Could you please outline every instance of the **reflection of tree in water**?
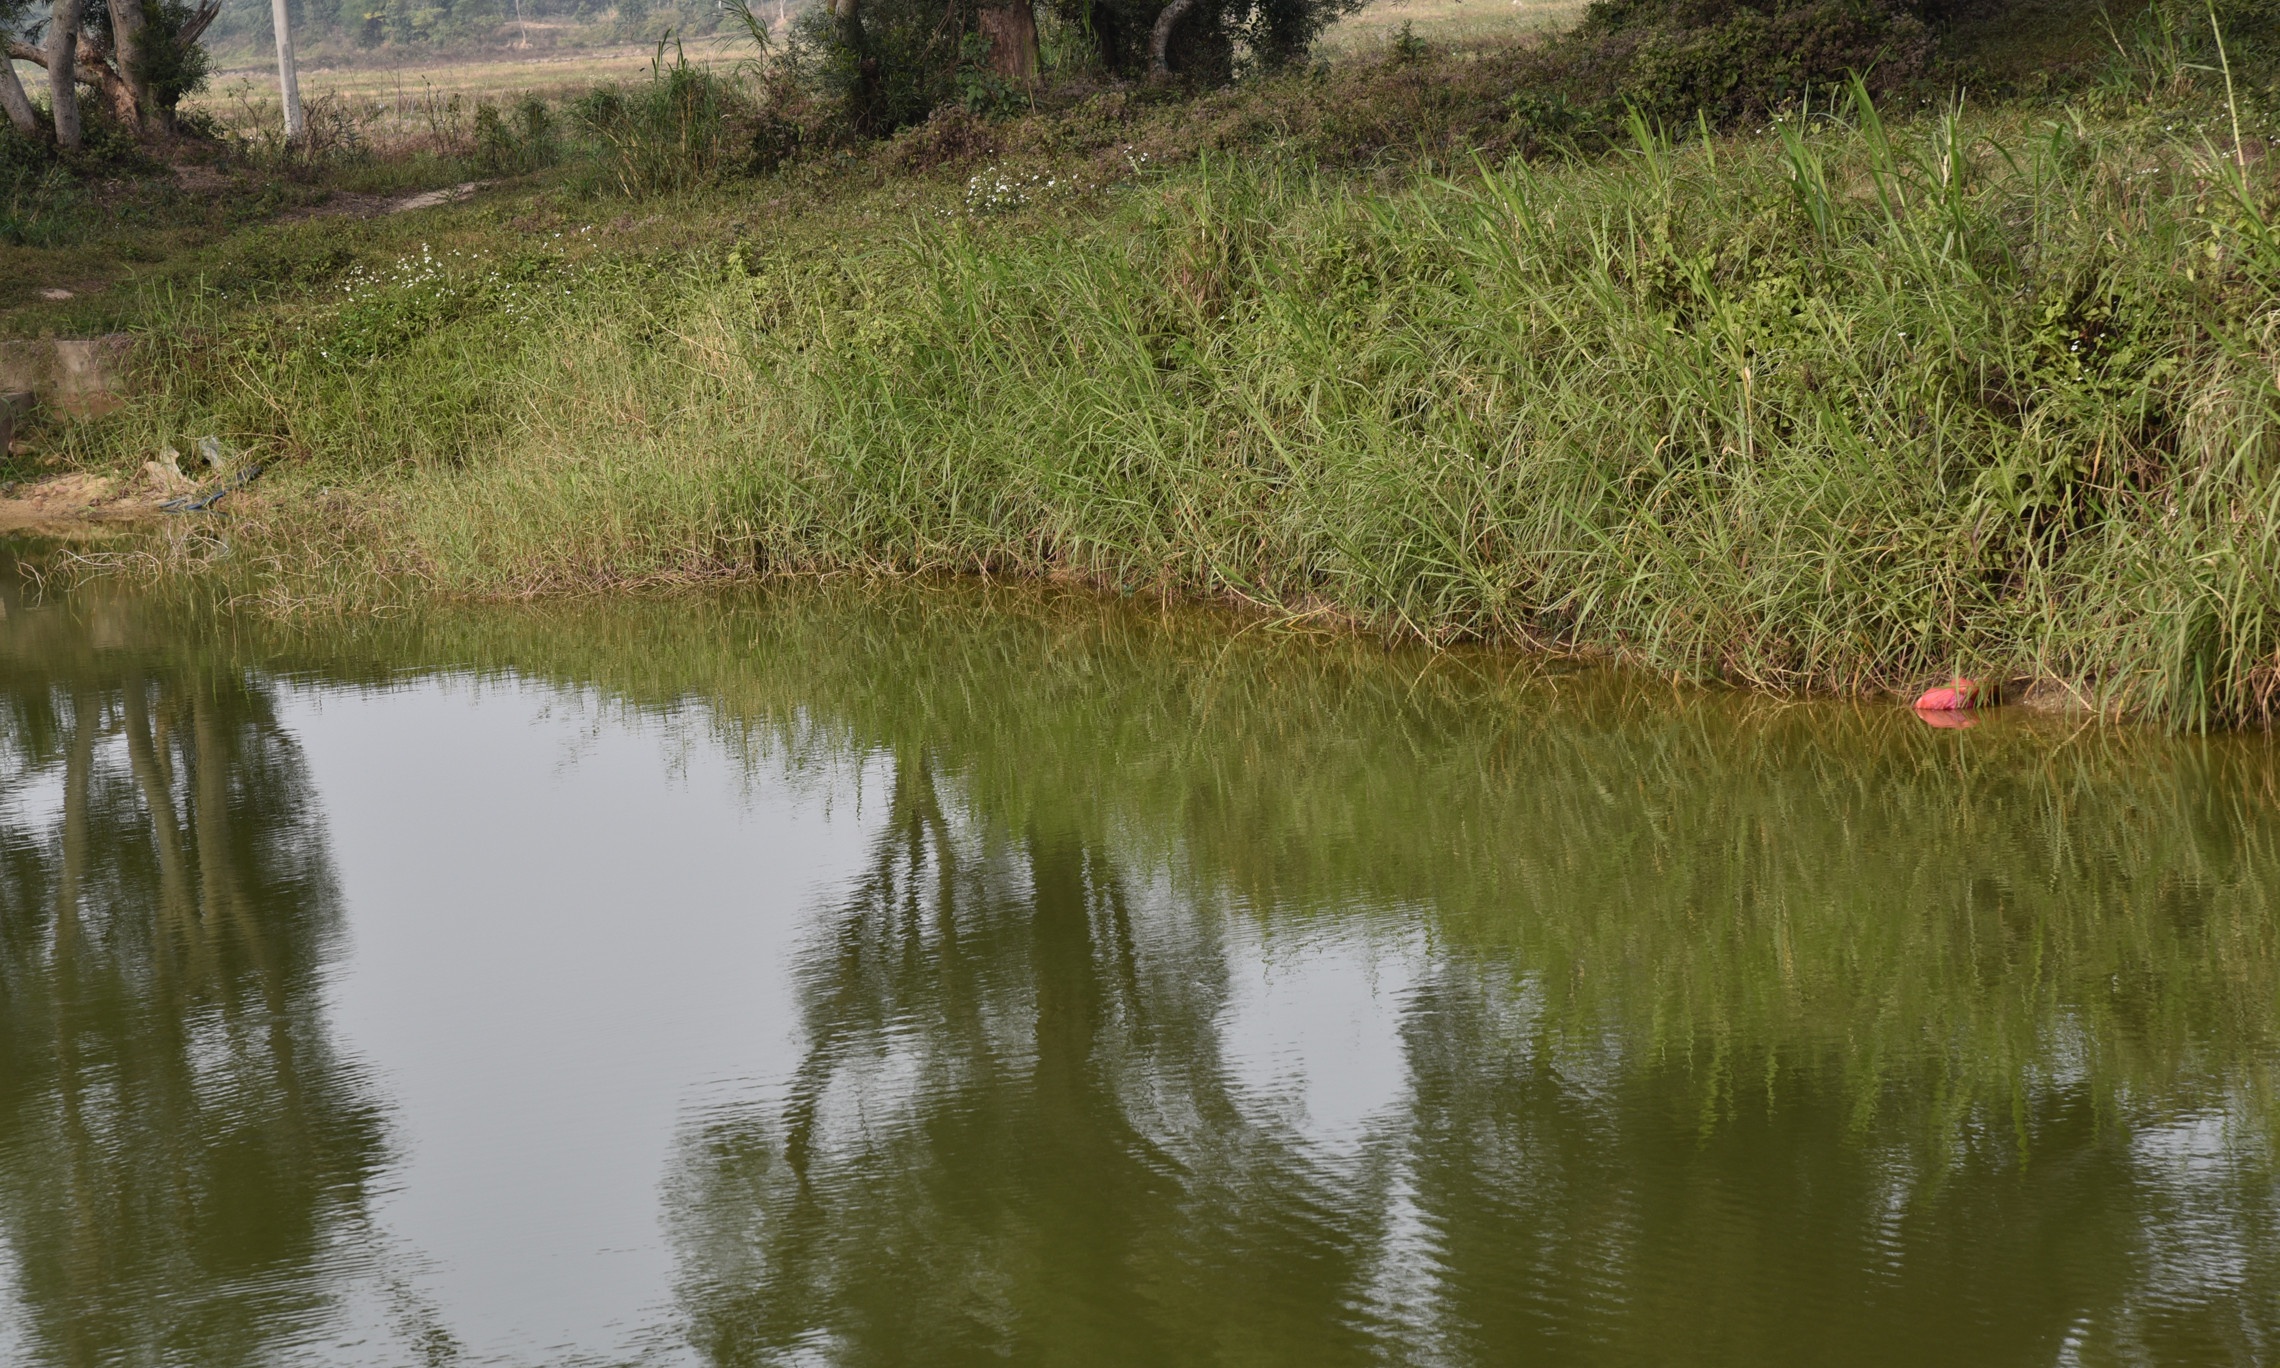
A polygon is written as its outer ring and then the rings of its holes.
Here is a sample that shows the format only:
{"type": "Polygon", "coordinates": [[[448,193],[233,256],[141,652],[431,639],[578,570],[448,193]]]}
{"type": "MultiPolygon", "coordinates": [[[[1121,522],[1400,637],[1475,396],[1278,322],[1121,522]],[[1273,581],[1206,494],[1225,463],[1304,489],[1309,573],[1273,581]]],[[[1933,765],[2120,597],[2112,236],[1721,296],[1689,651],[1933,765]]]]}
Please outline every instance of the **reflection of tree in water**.
{"type": "MultiPolygon", "coordinates": [[[[2138,740],[2059,747],[1991,725],[1960,749],[1883,721],[1773,708],[1730,726],[1723,703],[1662,704],[1628,689],[1570,704],[1283,657],[1250,666],[1214,631],[1198,665],[997,615],[958,623],[930,596],[866,645],[846,604],[759,614],[750,638],[639,606],[618,689],[660,705],[746,693],[751,728],[902,757],[874,857],[801,966],[806,1055],[781,1099],[700,1117],[671,1168],[667,1205],[691,1336],[716,1361],[1391,1361],[2062,1362],[2272,1362],[2280,1327],[2280,1202],[2254,1135],[2227,1136],[2228,1108],[2271,1108],[2280,824],[2252,804],[2280,767],[2138,740]],[[1238,1083],[1247,935],[1347,941],[1372,921],[1420,928],[1397,1034],[1402,1093],[1340,1150],[1299,1137],[1238,1083]]],[[[84,822],[135,790],[125,697],[99,681],[84,822]]],[[[70,1203],[11,1175],[0,1222],[53,1270],[70,1203]]],[[[73,749],[71,679],[58,674],[20,726],[58,792],[73,749]]],[[[0,1095],[0,1145],[62,1155],[52,1082],[0,1095]]],[[[50,937],[68,813],[0,855],[33,862],[40,905],[7,915],[50,937]]],[[[208,972],[179,1037],[256,1001],[266,980],[251,962],[208,972]]],[[[592,660],[597,632],[509,639],[502,661],[592,660]]],[[[312,910],[281,920],[273,963],[313,960],[326,919],[312,910]]],[[[147,1241],[204,1287],[185,1230],[153,1217],[147,1241]]],[[[181,721],[168,732],[178,827],[195,825],[181,721]]],[[[127,858],[153,890],[165,875],[156,842],[130,833],[127,858]]],[[[318,1051],[295,1029],[290,1061],[309,1115],[318,1051]]],[[[49,1026],[10,1000],[7,1048],[49,1026]]],[[[82,1343],[154,1334],[124,1311],[82,1343]]],[[[183,699],[221,686],[187,666],[165,674],[183,699]]],[[[130,1274],[85,1284],[124,1307],[130,1274]]],[[[151,672],[152,753],[168,707],[151,672]]],[[[307,1199],[273,1225],[322,1227],[307,1199]]],[[[11,940],[7,973],[47,963],[11,940]]],[[[316,1145],[301,1163],[358,1171],[316,1145]]]]}
{"type": "Polygon", "coordinates": [[[1315,1175],[1286,1142],[1248,1124],[1219,1078],[1214,1020],[1224,997],[1224,969],[1206,936],[1136,952],[1125,887],[1098,842],[1039,822],[1018,841],[997,843],[946,816],[927,761],[905,753],[867,873],[840,907],[803,978],[807,1050],[777,1113],[749,1110],[707,1118],[687,1134],[670,1204],[694,1340],[720,1364],[758,1363],[805,1347],[844,1362],[943,1362],[1050,1348],[1069,1363],[1157,1362],[1237,1351],[1253,1340],[1319,1363],[1365,1359],[1367,1341],[1345,1308],[1369,1240],[1333,1209],[1315,1175]]]}
{"type": "MultiPolygon", "coordinates": [[[[1472,955],[1436,950],[1400,1016],[1407,1089],[1348,1159],[1336,1163],[1239,1096],[1224,1067],[1229,946],[1201,919],[1157,913],[1135,932],[1131,891],[1099,841],[1042,825],[1000,843],[948,813],[926,760],[904,753],[867,872],[837,910],[802,977],[807,1053],[778,1103],[707,1115],[687,1132],[668,1198],[692,1338],[713,1362],[950,1362],[987,1358],[1079,1363],[1440,1361],[2033,1362],[2058,1360],[2066,1343],[2163,1360],[2263,1362],[2280,1314],[2269,1172],[2249,1163],[2204,1183],[2186,1264],[2164,1269],[2147,1240],[2181,1219],[2138,1150],[2069,1079],[2023,1090],[2010,1117],[1977,1114],[1935,1134],[1865,1112],[1845,1079],[1808,1065],[1725,1079],[1706,1115],[1704,1077],[1726,1066],[1612,1028],[1597,1039],[1555,1026],[1538,985],[1472,955]]],[[[1911,1064],[1879,1064],[1894,1089],[1911,1064]]]]}
{"type": "MultiPolygon", "coordinates": [[[[2270,1361],[2280,1332],[2280,1203],[2255,1118],[2270,1036],[2271,870],[2263,818],[2168,811],[2166,799],[2238,788],[2080,753],[1943,752],[1779,718],[1736,735],[1676,709],[1637,717],[1465,706],[1427,726],[1410,698],[1332,725],[1323,699],[1214,700],[1207,732],[1182,699],[1150,709],[1148,670],[1067,649],[961,665],[958,641],[923,639],[902,658],[860,657],[847,676],[887,697],[854,730],[900,740],[891,811],[867,872],[803,973],[804,1066],[777,1103],[707,1115],[687,1133],[668,1199],[694,1338],[717,1362],[1060,1361],[1845,1362],[2270,1361]],[[1402,1094],[1337,1154],[1279,1127],[1223,1066],[1247,1046],[1229,988],[1247,950],[1213,901],[1230,900],[1259,935],[1353,937],[1375,907],[1432,908],[1399,1023],[1402,1094]],[[2219,887],[2206,916],[2175,926],[2157,890],[2219,887]],[[1096,755],[1119,732],[1181,741],[1096,755]],[[1360,737],[1390,753],[1358,763],[1331,751],[1360,737]]],[[[753,657],[824,670],[830,647],[803,639],[753,657]]]]}
{"type": "MultiPolygon", "coordinates": [[[[2262,1362],[2279,1307],[2271,1274],[2243,1265],[2230,1287],[2164,1287],[2145,1257],[2145,1236],[2170,1218],[2144,1191],[2131,1148],[2067,1080],[2026,1092],[2014,1117],[1979,1117],[1940,1138],[1863,1117],[1842,1081],[1805,1067],[1731,1079],[1718,1117],[1701,1113],[1703,1065],[1641,1041],[1581,1041],[1541,1029],[1541,997],[1478,965],[1451,959],[1420,992],[1406,1020],[1411,1088],[1393,1193],[1432,1233],[1421,1282],[1408,1289],[1415,1337],[1450,1346],[1457,1360],[1976,1363],[2063,1362],[2068,1339],[2093,1362],[2121,1347],[2123,1361],[2262,1362]]],[[[2223,1197],[2221,1219],[2245,1223],[2261,1250],[2275,1249],[2272,1194],[2250,1181],[2223,1197]]],[[[2194,1234],[2215,1249],[2215,1222],[2194,1234]]]]}
{"type": "Polygon", "coordinates": [[[29,1344],[55,1362],[257,1362],[320,1309],[312,1272],[340,1212],[354,1210],[380,1155],[381,1122],[325,1041],[319,996],[322,964],[339,930],[340,912],[308,779],[293,741],[278,727],[270,690],[230,665],[139,643],[134,625],[96,601],[71,610],[28,608],[11,565],[0,564],[6,644],[0,647],[0,1092],[0,1218],[29,1344]]]}

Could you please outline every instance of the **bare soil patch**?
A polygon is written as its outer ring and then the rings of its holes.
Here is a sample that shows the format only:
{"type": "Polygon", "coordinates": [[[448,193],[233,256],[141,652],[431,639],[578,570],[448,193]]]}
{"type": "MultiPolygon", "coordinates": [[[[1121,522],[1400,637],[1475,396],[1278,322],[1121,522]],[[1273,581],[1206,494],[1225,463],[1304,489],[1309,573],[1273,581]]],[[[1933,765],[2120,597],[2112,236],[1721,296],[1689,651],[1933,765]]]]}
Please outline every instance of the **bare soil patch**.
{"type": "Polygon", "coordinates": [[[60,475],[14,485],[0,485],[0,532],[55,528],[136,520],[157,515],[161,501],[184,492],[175,482],[182,480],[177,472],[170,481],[146,469],[143,479],[125,482],[101,475],[78,473],[60,475]]]}
{"type": "Polygon", "coordinates": [[[444,188],[398,195],[382,195],[337,190],[321,203],[279,215],[279,222],[296,222],[327,218],[368,219],[440,206],[463,201],[492,182],[468,181],[444,188]]]}

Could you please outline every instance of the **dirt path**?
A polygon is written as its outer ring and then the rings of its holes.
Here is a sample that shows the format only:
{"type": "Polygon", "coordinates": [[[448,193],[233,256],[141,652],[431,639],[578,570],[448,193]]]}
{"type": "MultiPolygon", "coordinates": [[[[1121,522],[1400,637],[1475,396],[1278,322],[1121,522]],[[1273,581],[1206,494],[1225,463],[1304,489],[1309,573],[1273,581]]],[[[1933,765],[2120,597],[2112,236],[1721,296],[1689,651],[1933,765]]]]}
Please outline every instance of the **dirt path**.
{"type": "Polygon", "coordinates": [[[387,196],[337,191],[322,203],[280,215],[279,222],[295,222],[334,217],[369,219],[461,202],[494,182],[468,181],[449,187],[397,196],[387,196]]]}

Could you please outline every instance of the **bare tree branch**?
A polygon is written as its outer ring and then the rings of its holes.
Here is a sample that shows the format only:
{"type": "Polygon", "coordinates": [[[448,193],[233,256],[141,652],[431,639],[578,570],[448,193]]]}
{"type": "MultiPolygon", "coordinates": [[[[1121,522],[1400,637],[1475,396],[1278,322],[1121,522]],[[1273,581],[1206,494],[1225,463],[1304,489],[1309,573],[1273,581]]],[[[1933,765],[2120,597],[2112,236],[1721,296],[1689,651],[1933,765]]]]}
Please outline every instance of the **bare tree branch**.
{"type": "Polygon", "coordinates": [[[1172,0],[1157,16],[1152,28],[1150,46],[1150,80],[1157,83],[1168,82],[1171,77],[1168,55],[1170,41],[1174,28],[1196,4],[1196,0],[1172,0]]]}
{"type": "MultiPolygon", "coordinates": [[[[101,49],[92,49],[83,41],[79,46],[77,60],[74,65],[74,75],[78,84],[100,88],[105,76],[110,75],[107,54],[101,49]]],[[[6,42],[7,56],[47,69],[49,60],[44,50],[18,40],[11,39],[6,42]]]]}
{"type": "Polygon", "coordinates": [[[219,15],[221,8],[220,0],[204,0],[176,36],[178,43],[185,46],[196,43],[219,15]]]}
{"type": "Polygon", "coordinates": [[[38,137],[42,127],[14,69],[12,61],[5,55],[0,55],[0,109],[4,109],[10,122],[26,138],[38,137]]]}

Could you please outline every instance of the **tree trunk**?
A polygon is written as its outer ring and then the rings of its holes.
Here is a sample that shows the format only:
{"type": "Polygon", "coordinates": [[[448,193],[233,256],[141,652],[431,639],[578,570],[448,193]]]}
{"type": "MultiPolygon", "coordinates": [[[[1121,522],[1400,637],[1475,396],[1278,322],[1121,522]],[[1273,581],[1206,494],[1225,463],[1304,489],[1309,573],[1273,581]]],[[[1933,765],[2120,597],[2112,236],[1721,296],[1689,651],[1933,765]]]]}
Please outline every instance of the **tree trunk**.
{"type": "Polygon", "coordinates": [[[976,15],[979,34],[989,43],[989,69],[1026,88],[1035,84],[1039,65],[1038,35],[1034,11],[1030,0],[1015,0],[1012,4],[980,8],[976,15]]]}
{"type": "Polygon", "coordinates": [[[851,121],[859,132],[871,132],[877,118],[879,99],[879,62],[871,47],[862,18],[859,0],[830,0],[832,13],[838,22],[842,41],[856,60],[857,87],[851,121]]]}
{"type": "Polygon", "coordinates": [[[110,0],[109,8],[112,30],[112,51],[117,75],[122,88],[113,103],[128,126],[140,132],[148,131],[149,120],[156,115],[144,70],[142,38],[146,20],[142,0],[110,0]]]}
{"type": "Polygon", "coordinates": [[[96,93],[123,127],[140,133],[143,129],[142,114],[143,104],[121,74],[114,54],[104,46],[91,41],[82,33],[76,52],[74,76],[79,86],[93,86],[96,93]]]}
{"type": "Polygon", "coordinates": [[[1151,31],[1149,80],[1160,84],[1170,81],[1172,74],[1167,57],[1174,28],[1195,6],[1197,0],[1172,0],[1159,13],[1151,31]]]}
{"type": "Polygon", "coordinates": [[[82,130],[76,85],[76,50],[83,5],[82,0],[55,0],[46,37],[44,55],[47,72],[55,137],[60,147],[76,151],[83,145],[82,130]]]}
{"type": "Polygon", "coordinates": [[[287,142],[301,142],[305,132],[305,123],[297,78],[297,71],[289,23],[288,0],[272,0],[273,26],[277,51],[281,100],[287,142]]]}
{"type": "Polygon", "coordinates": [[[173,800],[172,786],[160,764],[149,709],[146,679],[139,672],[130,674],[124,691],[124,721],[131,768],[153,827],[159,871],[161,919],[171,931],[187,926],[196,913],[180,825],[173,800]]]}
{"type": "Polygon", "coordinates": [[[0,44],[0,109],[4,109],[10,123],[19,133],[28,138],[38,138],[41,134],[41,125],[15,70],[4,44],[0,44]]]}
{"type": "MultiPolygon", "coordinates": [[[[17,38],[0,41],[0,54],[41,67],[47,74],[58,142],[75,149],[82,140],[77,85],[92,86],[125,126],[146,135],[170,128],[169,111],[159,107],[141,70],[149,12],[136,0],[114,0],[112,41],[106,42],[77,31],[84,16],[84,0],[55,0],[49,30],[39,47],[17,38]],[[119,10],[130,3],[136,5],[133,18],[122,20],[119,10]],[[58,41],[61,34],[73,41],[58,41]]],[[[0,58],[0,106],[18,128],[36,137],[37,117],[17,80],[0,58]]],[[[184,46],[196,44],[219,13],[221,0],[201,0],[170,40],[184,46]]],[[[298,108],[296,83],[293,104],[298,108]]]]}

